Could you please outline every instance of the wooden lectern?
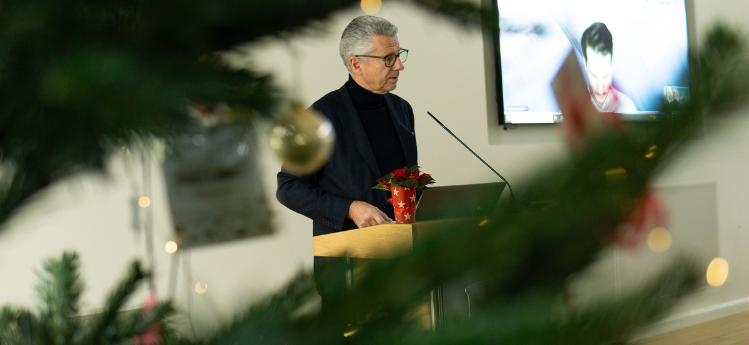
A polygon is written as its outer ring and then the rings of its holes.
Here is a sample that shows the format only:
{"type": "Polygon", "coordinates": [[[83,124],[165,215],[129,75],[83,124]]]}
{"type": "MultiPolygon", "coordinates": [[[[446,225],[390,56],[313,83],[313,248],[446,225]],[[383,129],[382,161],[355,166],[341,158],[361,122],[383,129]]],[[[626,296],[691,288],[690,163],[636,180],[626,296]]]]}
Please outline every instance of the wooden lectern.
{"type": "MultiPolygon", "coordinates": [[[[467,219],[450,219],[446,220],[425,221],[408,224],[386,224],[358,229],[343,231],[335,233],[313,237],[314,256],[343,257],[354,259],[389,259],[401,254],[407,253],[413,250],[415,244],[435,230],[442,227],[465,222],[467,219]]],[[[430,294],[430,299],[428,310],[430,328],[435,329],[442,325],[442,288],[438,285],[430,294]]]]}

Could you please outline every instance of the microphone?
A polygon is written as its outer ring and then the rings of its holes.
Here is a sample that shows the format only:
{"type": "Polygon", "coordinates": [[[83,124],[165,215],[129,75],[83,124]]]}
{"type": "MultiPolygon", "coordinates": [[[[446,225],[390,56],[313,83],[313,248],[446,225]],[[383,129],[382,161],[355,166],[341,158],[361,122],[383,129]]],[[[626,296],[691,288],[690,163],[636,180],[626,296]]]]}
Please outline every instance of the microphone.
{"type": "Polygon", "coordinates": [[[504,182],[506,183],[509,189],[510,193],[510,202],[513,208],[515,204],[515,199],[513,191],[509,182],[500,174],[485,161],[469,147],[432,114],[427,110],[427,114],[431,117],[444,129],[467,149],[493,172],[504,182]]]}

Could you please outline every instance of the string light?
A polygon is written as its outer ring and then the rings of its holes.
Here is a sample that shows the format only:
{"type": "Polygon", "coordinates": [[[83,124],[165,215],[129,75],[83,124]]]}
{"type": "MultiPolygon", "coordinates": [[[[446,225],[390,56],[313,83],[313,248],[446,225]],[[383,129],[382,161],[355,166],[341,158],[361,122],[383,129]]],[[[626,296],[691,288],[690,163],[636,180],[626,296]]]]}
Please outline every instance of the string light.
{"type": "Polygon", "coordinates": [[[652,158],[654,155],[657,148],[657,146],[655,145],[653,145],[649,147],[648,151],[649,151],[645,156],[645,158],[652,158]]]}
{"type": "Polygon", "coordinates": [[[197,294],[205,294],[207,291],[207,284],[201,283],[202,282],[197,282],[195,286],[195,290],[197,294]]]}
{"type": "Polygon", "coordinates": [[[382,6],[382,4],[381,0],[361,0],[361,7],[362,9],[366,14],[373,15],[379,12],[382,6]]]}
{"type": "Polygon", "coordinates": [[[151,202],[150,198],[146,196],[141,196],[143,197],[139,198],[138,203],[141,208],[146,208],[150,206],[151,202]]]}
{"type": "Polygon", "coordinates": [[[727,279],[729,271],[729,266],[728,262],[724,259],[719,257],[715,257],[710,263],[707,269],[706,277],[709,285],[716,287],[722,286],[727,279]]]}
{"type": "Polygon", "coordinates": [[[172,241],[168,241],[165,246],[165,251],[170,254],[174,254],[178,249],[178,246],[176,242],[172,241]]]}
{"type": "Polygon", "coordinates": [[[605,175],[607,180],[619,180],[626,179],[627,177],[627,173],[625,169],[620,167],[621,168],[617,168],[606,170],[605,175]]]}
{"type": "Polygon", "coordinates": [[[672,243],[672,237],[669,231],[662,227],[657,227],[652,229],[648,237],[648,245],[651,250],[656,253],[661,253],[667,251],[670,247],[672,243]]]}

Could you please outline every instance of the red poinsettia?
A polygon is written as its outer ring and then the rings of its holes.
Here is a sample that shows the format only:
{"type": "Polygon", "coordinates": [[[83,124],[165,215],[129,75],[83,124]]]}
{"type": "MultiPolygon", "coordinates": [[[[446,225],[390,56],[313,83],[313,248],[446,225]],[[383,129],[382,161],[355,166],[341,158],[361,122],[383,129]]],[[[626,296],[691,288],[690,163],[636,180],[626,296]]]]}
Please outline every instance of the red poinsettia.
{"type": "Polygon", "coordinates": [[[402,186],[407,187],[415,186],[416,191],[428,189],[427,185],[434,183],[435,181],[430,174],[423,174],[419,172],[419,166],[413,165],[415,166],[407,166],[401,169],[394,170],[393,172],[389,173],[377,180],[377,185],[371,188],[387,191],[391,191],[392,187],[402,186]]]}
{"type": "MultiPolygon", "coordinates": [[[[434,182],[434,180],[430,174],[422,174],[418,176],[419,183],[418,181],[418,186],[422,186],[421,189],[423,189],[427,187],[425,186],[434,182]]],[[[417,186],[417,190],[419,189],[417,186]]]]}
{"type": "Polygon", "coordinates": [[[428,189],[427,185],[434,183],[434,179],[428,174],[422,174],[419,170],[419,166],[407,166],[401,169],[397,169],[379,179],[376,186],[371,189],[380,189],[392,193],[392,196],[387,201],[393,205],[395,220],[396,224],[406,224],[415,222],[416,218],[416,207],[417,191],[428,189]]]}
{"type": "Polygon", "coordinates": [[[408,167],[403,167],[405,168],[395,170],[392,172],[393,178],[393,179],[397,181],[403,179],[408,179],[407,173],[408,167]]]}

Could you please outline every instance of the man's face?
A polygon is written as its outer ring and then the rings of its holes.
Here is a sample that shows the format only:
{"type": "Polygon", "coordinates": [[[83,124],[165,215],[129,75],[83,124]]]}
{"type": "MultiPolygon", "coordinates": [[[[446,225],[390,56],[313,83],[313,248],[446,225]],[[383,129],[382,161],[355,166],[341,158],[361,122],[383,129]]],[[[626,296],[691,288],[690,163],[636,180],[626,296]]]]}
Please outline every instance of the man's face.
{"type": "Polygon", "coordinates": [[[587,53],[586,70],[588,75],[590,90],[592,96],[596,103],[601,107],[604,103],[609,94],[612,80],[612,59],[611,53],[603,54],[586,47],[587,53]]]}
{"type": "MultiPolygon", "coordinates": [[[[385,66],[383,59],[375,58],[365,58],[368,62],[360,64],[360,69],[354,71],[361,86],[370,91],[377,94],[385,94],[395,89],[397,85],[399,72],[405,68],[398,57],[393,66],[389,67],[385,66]]],[[[401,48],[397,37],[381,36],[373,36],[374,50],[363,55],[384,56],[391,54],[398,54],[401,48]]]]}

